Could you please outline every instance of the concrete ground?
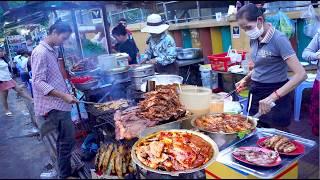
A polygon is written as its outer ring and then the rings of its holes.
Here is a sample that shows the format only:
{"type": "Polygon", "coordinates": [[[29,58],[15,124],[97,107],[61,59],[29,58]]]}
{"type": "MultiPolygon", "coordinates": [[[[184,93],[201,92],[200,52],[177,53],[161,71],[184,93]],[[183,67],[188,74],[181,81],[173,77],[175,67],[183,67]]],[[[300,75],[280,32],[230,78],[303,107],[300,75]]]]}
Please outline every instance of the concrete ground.
{"type": "MultiPolygon", "coordinates": [[[[11,91],[9,95],[9,100],[10,108],[14,115],[13,117],[6,117],[3,111],[3,107],[0,106],[0,179],[9,178],[19,178],[38,179],[44,167],[49,161],[49,153],[43,143],[36,137],[29,137],[28,135],[32,134],[33,127],[30,116],[25,102],[21,99],[17,99],[15,91],[11,91]]],[[[309,179],[312,178],[319,178],[319,146],[310,153],[304,157],[299,162],[299,178],[309,179]]],[[[303,99],[301,122],[295,122],[293,121],[289,128],[290,132],[294,133],[306,138],[314,140],[319,144],[319,138],[312,135],[308,121],[308,97],[303,99]]]]}

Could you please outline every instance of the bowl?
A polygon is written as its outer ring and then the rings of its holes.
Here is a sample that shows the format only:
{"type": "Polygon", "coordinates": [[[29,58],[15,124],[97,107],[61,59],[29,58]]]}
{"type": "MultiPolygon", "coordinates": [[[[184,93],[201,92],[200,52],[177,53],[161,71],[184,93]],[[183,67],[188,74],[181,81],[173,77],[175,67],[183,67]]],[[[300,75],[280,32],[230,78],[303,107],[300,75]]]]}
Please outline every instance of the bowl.
{"type": "Polygon", "coordinates": [[[89,90],[93,87],[97,86],[99,81],[95,79],[88,81],[84,83],[77,83],[73,85],[78,89],[78,90],[83,91],[89,90]]]}

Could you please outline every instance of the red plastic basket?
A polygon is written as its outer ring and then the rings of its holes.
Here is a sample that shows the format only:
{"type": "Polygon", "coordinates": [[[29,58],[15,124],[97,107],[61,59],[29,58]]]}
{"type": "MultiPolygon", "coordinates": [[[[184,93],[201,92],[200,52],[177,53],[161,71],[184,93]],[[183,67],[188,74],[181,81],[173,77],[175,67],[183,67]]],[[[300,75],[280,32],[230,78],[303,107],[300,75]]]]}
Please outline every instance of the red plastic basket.
{"type": "MultiPolygon", "coordinates": [[[[220,53],[222,54],[217,54],[209,56],[208,57],[209,60],[211,64],[212,70],[218,71],[227,72],[229,67],[238,64],[236,63],[231,63],[230,57],[226,57],[227,55],[227,53],[220,53]]],[[[245,58],[246,52],[244,51],[237,51],[238,53],[242,55],[242,60],[246,59],[245,58]]]]}

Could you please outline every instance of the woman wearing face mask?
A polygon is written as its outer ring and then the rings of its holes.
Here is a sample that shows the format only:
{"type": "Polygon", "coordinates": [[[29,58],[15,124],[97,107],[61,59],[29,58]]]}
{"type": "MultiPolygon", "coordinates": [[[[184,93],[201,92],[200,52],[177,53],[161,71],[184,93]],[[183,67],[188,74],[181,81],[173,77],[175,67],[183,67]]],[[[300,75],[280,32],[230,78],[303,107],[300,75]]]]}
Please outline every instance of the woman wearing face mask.
{"type": "Polygon", "coordinates": [[[145,32],[150,33],[151,36],[148,40],[148,46],[142,59],[142,63],[148,61],[151,63],[155,64],[155,69],[157,73],[164,74],[179,74],[179,68],[176,59],[177,54],[176,51],[176,45],[174,39],[170,35],[165,32],[169,27],[169,25],[164,23],[160,15],[156,14],[152,14],[147,17],[147,26],[142,29],[141,32],[145,32]]]}
{"type": "Polygon", "coordinates": [[[270,24],[265,22],[262,11],[253,4],[251,3],[244,6],[238,11],[236,18],[239,25],[250,38],[250,45],[251,49],[249,55],[254,64],[254,68],[240,81],[236,85],[238,92],[244,89],[250,83],[249,93],[252,94],[252,102],[249,114],[254,115],[258,112],[263,114],[260,118],[258,126],[263,127],[274,127],[281,128],[286,127],[290,124],[291,110],[291,99],[289,93],[304,80],[307,78],[305,70],[299,62],[295,53],[288,39],[284,34],[277,30],[270,24]],[[289,81],[288,79],[288,67],[293,71],[293,75],[289,81]],[[276,106],[272,108],[271,103],[276,103],[276,106]]]}

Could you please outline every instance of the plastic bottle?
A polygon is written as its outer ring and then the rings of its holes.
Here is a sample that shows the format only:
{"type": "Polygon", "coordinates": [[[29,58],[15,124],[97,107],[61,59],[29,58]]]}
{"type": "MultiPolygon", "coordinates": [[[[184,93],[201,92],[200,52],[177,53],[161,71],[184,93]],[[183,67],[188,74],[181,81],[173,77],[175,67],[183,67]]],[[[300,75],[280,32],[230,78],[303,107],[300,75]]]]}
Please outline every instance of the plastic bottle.
{"type": "Polygon", "coordinates": [[[241,66],[244,71],[245,74],[249,72],[249,66],[248,62],[249,62],[247,54],[245,56],[245,60],[241,61],[241,66]]]}

